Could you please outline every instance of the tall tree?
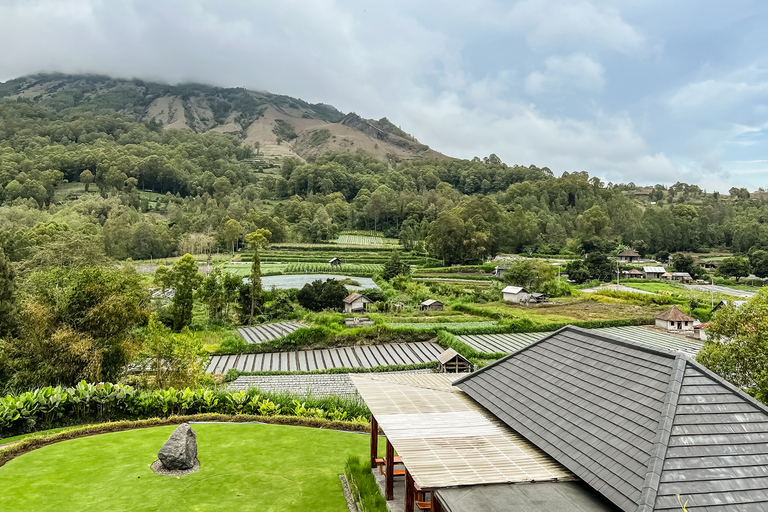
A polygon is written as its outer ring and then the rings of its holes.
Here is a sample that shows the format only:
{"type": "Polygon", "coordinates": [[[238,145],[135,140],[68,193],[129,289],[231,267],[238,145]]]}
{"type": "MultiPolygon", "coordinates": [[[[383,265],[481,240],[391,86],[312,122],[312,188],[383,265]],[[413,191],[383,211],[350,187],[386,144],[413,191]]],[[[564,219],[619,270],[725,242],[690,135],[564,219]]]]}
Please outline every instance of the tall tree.
{"type": "Polygon", "coordinates": [[[194,292],[202,283],[203,278],[198,272],[198,266],[191,254],[185,254],[182,258],[176,261],[171,268],[160,266],[156,269],[155,282],[164,289],[174,291],[174,295],[171,301],[171,309],[173,320],[173,328],[178,331],[190,324],[192,319],[192,311],[194,303],[194,292]]]}
{"type": "Polygon", "coordinates": [[[231,219],[226,222],[224,227],[223,236],[225,241],[231,244],[232,252],[234,256],[235,250],[235,244],[240,238],[242,231],[242,226],[237,220],[231,219]]]}
{"type": "Polygon", "coordinates": [[[85,185],[85,192],[88,192],[90,184],[94,181],[95,178],[93,174],[90,170],[85,170],[79,175],[80,182],[85,185]]]}
{"type": "Polygon", "coordinates": [[[264,229],[257,229],[256,231],[246,235],[246,242],[252,246],[254,252],[253,254],[250,278],[251,294],[251,305],[249,323],[253,324],[254,315],[262,311],[264,301],[263,294],[261,276],[259,248],[265,246],[268,242],[271,235],[271,231],[264,229]]]}
{"type": "Polygon", "coordinates": [[[750,273],[749,261],[739,256],[732,256],[734,257],[725,258],[718,267],[716,271],[719,276],[735,277],[737,284],[741,277],[747,277],[750,273]]]}
{"type": "Polygon", "coordinates": [[[14,272],[12,268],[9,260],[5,255],[2,246],[0,246],[0,338],[14,334],[17,323],[16,312],[17,312],[16,297],[16,288],[14,272]]]}
{"type": "Polygon", "coordinates": [[[399,251],[394,250],[383,268],[382,276],[385,280],[389,281],[393,278],[399,275],[408,275],[410,272],[410,266],[401,260],[399,251]]]}

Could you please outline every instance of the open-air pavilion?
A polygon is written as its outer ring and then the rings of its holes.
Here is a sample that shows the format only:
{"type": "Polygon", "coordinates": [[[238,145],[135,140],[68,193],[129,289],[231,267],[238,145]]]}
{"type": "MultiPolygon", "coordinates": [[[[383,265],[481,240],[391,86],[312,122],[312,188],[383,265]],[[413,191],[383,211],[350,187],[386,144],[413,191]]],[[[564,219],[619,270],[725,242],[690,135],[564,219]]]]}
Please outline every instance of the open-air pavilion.
{"type": "MultiPolygon", "coordinates": [[[[434,490],[493,484],[510,484],[542,482],[570,482],[578,480],[570,471],[523,438],[451,383],[463,374],[415,374],[369,375],[362,374],[350,376],[372,413],[371,468],[384,464],[385,473],[385,498],[392,500],[394,495],[395,476],[405,476],[405,510],[411,512],[415,505],[427,510],[443,510],[439,501],[434,498],[434,490]],[[378,459],[378,427],[386,434],[386,456],[378,459]],[[432,501],[426,504],[426,493],[433,493],[432,501]],[[401,462],[405,470],[395,471],[395,465],[401,462]]],[[[572,495],[589,500],[591,491],[577,487],[568,489],[570,493],[558,494],[559,499],[572,495]]],[[[613,510],[609,508],[589,508],[596,511],[613,510]]]]}

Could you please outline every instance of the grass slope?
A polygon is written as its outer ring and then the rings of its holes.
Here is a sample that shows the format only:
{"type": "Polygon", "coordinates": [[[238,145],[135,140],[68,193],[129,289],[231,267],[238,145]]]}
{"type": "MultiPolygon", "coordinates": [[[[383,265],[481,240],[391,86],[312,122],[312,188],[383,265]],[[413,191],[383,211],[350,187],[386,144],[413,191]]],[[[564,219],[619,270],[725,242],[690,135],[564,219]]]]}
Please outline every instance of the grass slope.
{"type": "Polygon", "coordinates": [[[369,443],[368,436],[357,434],[291,426],[251,424],[194,424],[198,439],[201,469],[196,473],[180,478],[156,475],[149,467],[163,443],[176,427],[161,427],[107,434],[62,442],[39,449],[14,459],[0,469],[0,510],[76,512],[97,511],[156,511],[170,506],[179,510],[202,511],[222,510],[265,511],[309,510],[317,512],[346,510],[346,505],[337,475],[343,473],[347,456],[365,454],[369,443]]]}

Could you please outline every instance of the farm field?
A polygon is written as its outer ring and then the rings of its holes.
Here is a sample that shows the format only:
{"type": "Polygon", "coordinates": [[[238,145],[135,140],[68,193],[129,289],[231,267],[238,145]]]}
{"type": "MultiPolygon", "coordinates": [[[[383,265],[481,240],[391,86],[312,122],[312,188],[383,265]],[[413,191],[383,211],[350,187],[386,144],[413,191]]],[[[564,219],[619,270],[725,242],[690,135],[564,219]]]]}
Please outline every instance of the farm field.
{"type": "Polygon", "coordinates": [[[358,290],[363,289],[378,288],[374,281],[367,277],[330,274],[312,274],[306,273],[304,274],[268,276],[262,278],[262,288],[268,290],[273,288],[278,289],[288,289],[295,288],[300,289],[306,284],[310,283],[316,280],[322,280],[333,279],[340,280],[346,278],[359,282],[361,286],[345,285],[348,290],[358,290]]]}
{"type": "MultiPolygon", "coordinates": [[[[243,262],[241,263],[228,263],[224,265],[224,271],[228,273],[244,277],[250,276],[251,266],[250,262],[243,262]]],[[[262,276],[266,276],[279,275],[283,274],[288,265],[285,264],[261,263],[261,270],[262,276]]]]}
{"type": "Polygon", "coordinates": [[[482,310],[485,314],[494,314],[502,318],[526,318],[538,325],[544,325],[550,323],[565,323],[573,321],[631,319],[652,317],[658,312],[668,308],[668,306],[659,306],[639,305],[615,303],[609,304],[573,297],[557,298],[558,303],[525,307],[505,303],[501,301],[482,304],[475,304],[471,307],[480,315],[482,310]]]}
{"type": "Polygon", "coordinates": [[[290,263],[283,271],[288,274],[317,273],[343,273],[347,275],[364,276],[371,276],[382,271],[384,265],[376,264],[345,264],[333,266],[328,263],[290,263]]]}
{"type": "MultiPolygon", "coordinates": [[[[638,326],[624,326],[622,327],[614,327],[590,329],[595,332],[618,337],[657,348],[682,351],[694,356],[702,347],[702,343],[695,340],[654,331],[638,326]]],[[[490,353],[511,353],[521,349],[551,334],[550,332],[532,333],[483,334],[475,335],[461,335],[455,336],[458,340],[481,352],[490,353]]]]}
{"type": "Polygon", "coordinates": [[[428,342],[413,342],[409,343],[394,343],[296,351],[248,354],[213,355],[207,369],[207,373],[225,374],[232,368],[246,372],[271,371],[281,371],[288,372],[326,370],[336,368],[370,368],[378,366],[405,365],[433,362],[443,350],[439,345],[428,342]]]}
{"type": "Polygon", "coordinates": [[[0,467],[1,502],[3,510],[33,512],[55,510],[59,512],[89,512],[129,510],[136,512],[155,511],[170,503],[180,510],[212,511],[218,510],[267,511],[278,512],[300,510],[319,512],[336,512],[347,509],[338,475],[343,472],[347,455],[366,455],[370,438],[359,434],[312,428],[276,425],[196,423],[193,427],[198,437],[198,457],[201,463],[200,471],[179,478],[157,475],[148,467],[157,457],[157,452],[175,427],[168,426],[105,434],[61,442],[29,452],[0,467]]]}
{"type": "Polygon", "coordinates": [[[383,245],[383,236],[354,235],[346,234],[342,234],[335,242],[341,244],[354,245],[383,245]]]}
{"type": "Polygon", "coordinates": [[[471,321],[469,322],[403,322],[390,324],[389,326],[393,328],[407,328],[417,330],[443,329],[449,331],[456,329],[466,330],[467,329],[481,329],[498,325],[499,321],[471,321]]]}
{"type": "Polygon", "coordinates": [[[265,324],[241,328],[236,331],[249,343],[260,343],[273,340],[284,336],[300,328],[308,327],[306,325],[294,322],[279,322],[281,323],[265,324]]]}

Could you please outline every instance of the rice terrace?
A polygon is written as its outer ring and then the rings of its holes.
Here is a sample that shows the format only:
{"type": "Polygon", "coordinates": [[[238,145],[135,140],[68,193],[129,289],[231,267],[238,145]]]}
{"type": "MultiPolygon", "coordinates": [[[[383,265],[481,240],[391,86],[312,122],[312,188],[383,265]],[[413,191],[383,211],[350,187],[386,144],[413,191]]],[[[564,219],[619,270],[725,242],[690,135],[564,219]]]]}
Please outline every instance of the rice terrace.
{"type": "Polygon", "coordinates": [[[269,511],[294,512],[768,512],[768,72],[768,2],[620,2],[531,0],[419,8],[399,2],[300,2],[114,2],[40,0],[0,4],[0,142],[0,512],[269,511]]]}

